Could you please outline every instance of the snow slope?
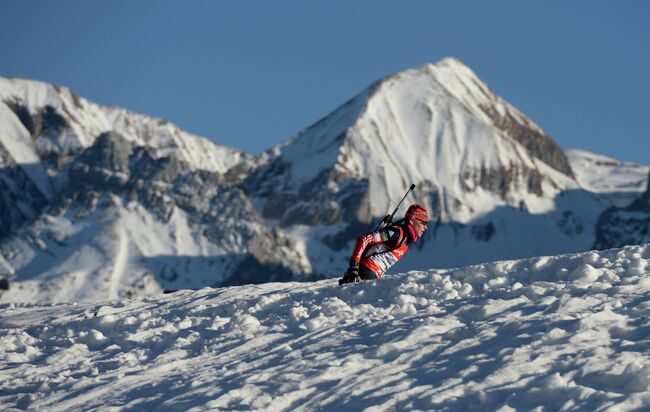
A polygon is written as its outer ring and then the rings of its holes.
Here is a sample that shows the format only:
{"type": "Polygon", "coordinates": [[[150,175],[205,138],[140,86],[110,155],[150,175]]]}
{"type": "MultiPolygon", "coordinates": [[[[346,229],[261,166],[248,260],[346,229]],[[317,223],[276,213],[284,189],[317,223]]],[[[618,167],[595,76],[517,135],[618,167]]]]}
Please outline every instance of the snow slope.
{"type": "Polygon", "coordinates": [[[412,272],[388,276],[381,281],[337,287],[335,279],[311,283],[277,283],[195,291],[91,304],[34,305],[10,304],[0,305],[0,400],[4,410],[79,410],[116,408],[130,410],[459,410],[557,410],[624,411],[650,408],[650,244],[603,251],[496,262],[456,269],[412,272]]]}

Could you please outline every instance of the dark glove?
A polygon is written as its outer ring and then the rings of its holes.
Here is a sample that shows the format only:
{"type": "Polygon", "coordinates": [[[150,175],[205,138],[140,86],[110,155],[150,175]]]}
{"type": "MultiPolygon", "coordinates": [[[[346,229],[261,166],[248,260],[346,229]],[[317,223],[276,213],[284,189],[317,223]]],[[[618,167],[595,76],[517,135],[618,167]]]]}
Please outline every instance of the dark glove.
{"type": "Polygon", "coordinates": [[[352,267],[351,265],[346,271],[344,275],[339,281],[339,285],[341,285],[349,283],[356,283],[361,281],[361,278],[360,278],[358,266],[352,267]]]}

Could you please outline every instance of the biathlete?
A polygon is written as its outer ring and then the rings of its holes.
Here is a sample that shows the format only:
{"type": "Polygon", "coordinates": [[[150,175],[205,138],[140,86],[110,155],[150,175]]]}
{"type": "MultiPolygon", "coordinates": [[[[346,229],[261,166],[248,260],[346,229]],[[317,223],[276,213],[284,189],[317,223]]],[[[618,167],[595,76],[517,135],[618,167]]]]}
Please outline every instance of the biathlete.
{"type": "Polygon", "coordinates": [[[428,216],[427,211],[422,205],[413,204],[408,209],[403,219],[382,229],[359,236],[350,260],[349,266],[344,275],[339,281],[339,285],[376,279],[380,279],[387,270],[403,257],[411,244],[417,241],[426,231],[428,223],[428,216]]]}

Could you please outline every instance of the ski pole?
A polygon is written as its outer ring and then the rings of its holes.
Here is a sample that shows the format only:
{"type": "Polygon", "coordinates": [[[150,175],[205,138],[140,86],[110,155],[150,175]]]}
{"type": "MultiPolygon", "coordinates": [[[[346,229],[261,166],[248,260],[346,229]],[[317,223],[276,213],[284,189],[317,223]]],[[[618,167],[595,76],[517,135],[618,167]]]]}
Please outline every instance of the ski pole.
{"type": "Polygon", "coordinates": [[[376,232],[381,226],[381,225],[385,223],[387,225],[391,223],[394,215],[397,211],[399,208],[401,204],[408,195],[416,186],[415,184],[412,184],[406,193],[400,201],[395,209],[391,214],[384,217],[375,230],[376,232]]]}

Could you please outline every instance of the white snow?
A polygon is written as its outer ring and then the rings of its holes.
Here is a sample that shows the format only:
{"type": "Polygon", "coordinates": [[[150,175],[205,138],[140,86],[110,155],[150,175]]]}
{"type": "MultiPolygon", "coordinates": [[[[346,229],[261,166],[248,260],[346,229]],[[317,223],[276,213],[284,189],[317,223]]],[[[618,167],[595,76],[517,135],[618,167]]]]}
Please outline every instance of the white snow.
{"type": "Polygon", "coordinates": [[[0,402],[5,410],[79,410],[116,408],[134,410],[459,410],[571,410],[610,411],[645,410],[650,407],[650,276],[650,244],[603,251],[496,262],[455,269],[416,271],[389,276],[379,281],[339,287],[334,279],[313,283],[280,283],[180,292],[130,300],[115,300],[89,304],[0,304],[0,402]]]}

